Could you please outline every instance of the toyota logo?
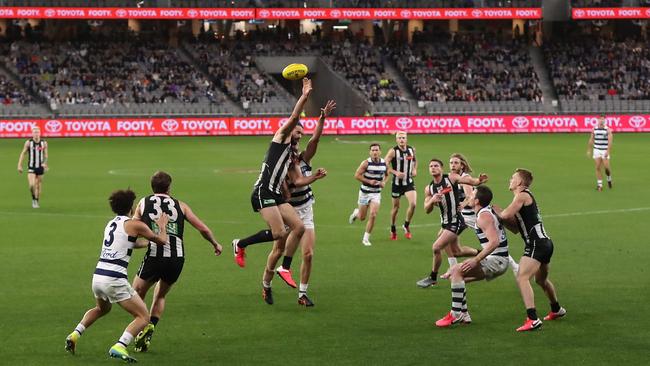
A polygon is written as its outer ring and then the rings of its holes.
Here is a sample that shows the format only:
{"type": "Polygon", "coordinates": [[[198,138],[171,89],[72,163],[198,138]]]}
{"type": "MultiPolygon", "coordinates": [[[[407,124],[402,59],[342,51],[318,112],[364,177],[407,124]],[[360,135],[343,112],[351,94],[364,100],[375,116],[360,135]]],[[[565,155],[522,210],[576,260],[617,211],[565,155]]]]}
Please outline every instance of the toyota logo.
{"type": "Polygon", "coordinates": [[[409,10],[402,10],[400,13],[402,18],[404,18],[409,19],[411,16],[411,11],[409,10]]]}
{"type": "Polygon", "coordinates": [[[266,18],[270,16],[270,12],[267,10],[260,10],[259,13],[260,18],[266,18]]]}
{"type": "Polygon", "coordinates": [[[638,129],[639,128],[643,128],[646,124],[646,118],[642,116],[632,116],[629,120],[629,124],[633,127],[638,129]]]}
{"type": "Polygon", "coordinates": [[[61,122],[57,120],[48,120],[45,125],[46,132],[47,131],[51,133],[57,133],[61,131],[63,126],[61,122]]]}
{"type": "Polygon", "coordinates": [[[331,17],[335,18],[339,18],[341,15],[341,11],[337,10],[332,10],[330,14],[331,16],[331,17]]]}
{"type": "Polygon", "coordinates": [[[53,9],[46,9],[45,11],[45,15],[48,17],[54,17],[56,15],[56,11],[53,9]]]}
{"type": "Polygon", "coordinates": [[[521,116],[517,116],[519,117],[515,117],[512,121],[512,123],[516,128],[521,129],[528,127],[529,123],[529,122],[528,118],[521,116]]]}
{"type": "Polygon", "coordinates": [[[580,9],[578,9],[574,11],[574,16],[577,18],[581,18],[585,16],[585,11],[580,9]]]}
{"type": "Polygon", "coordinates": [[[177,121],[173,119],[167,119],[162,122],[161,125],[163,129],[164,130],[168,132],[172,132],[177,130],[179,126],[179,125],[177,121]]]}
{"type": "Polygon", "coordinates": [[[127,16],[127,11],[124,9],[118,9],[116,12],[116,16],[117,16],[122,18],[127,16]]]}
{"type": "Polygon", "coordinates": [[[195,10],[191,9],[190,11],[189,9],[187,13],[190,18],[196,18],[198,16],[198,12],[195,10]]]}
{"type": "Polygon", "coordinates": [[[475,9],[472,12],[472,16],[475,18],[481,18],[483,14],[483,12],[481,10],[475,9]]]}
{"type": "Polygon", "coordinates": [[[406,117],[401,117],[396,120],[396,122],[395,122],[397,127],[402,130],[407,130],[411,128],[413,124],[413,122],[410,118],[406,117]]]}

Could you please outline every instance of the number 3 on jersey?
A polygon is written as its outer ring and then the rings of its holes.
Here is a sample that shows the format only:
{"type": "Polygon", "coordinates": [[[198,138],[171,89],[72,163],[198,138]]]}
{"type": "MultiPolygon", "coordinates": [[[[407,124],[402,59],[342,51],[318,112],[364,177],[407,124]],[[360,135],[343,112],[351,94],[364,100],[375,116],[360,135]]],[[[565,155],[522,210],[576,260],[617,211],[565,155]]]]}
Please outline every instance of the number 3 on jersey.
{"type": "Polygon", "coordinates": [[[113,221],[110,225],[111,228],[109,232],[108,233],[107,238],[105,238],[104,242],[104,246],[109,247],[113,244],[114,238],[114,232],[115,232],[117,228],[117,224],[114,222],[113,221]]]}

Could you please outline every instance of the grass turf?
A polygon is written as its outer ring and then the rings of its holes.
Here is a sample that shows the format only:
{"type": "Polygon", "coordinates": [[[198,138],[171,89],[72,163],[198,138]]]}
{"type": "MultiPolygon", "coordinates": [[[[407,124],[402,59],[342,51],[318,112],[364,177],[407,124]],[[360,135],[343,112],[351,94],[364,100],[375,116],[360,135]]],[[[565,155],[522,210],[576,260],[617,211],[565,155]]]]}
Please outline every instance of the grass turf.
{"type": "MultiPolygon", "coordinates": [[[[210,226],[225,249],[221,257],[212,256],[211,248],[189,224],[186,231],[186,265],[180,280],[167,299],[167,308],[153,338],[151,352],[133,355],[146,364],[166,365],[243,364],[380,364],[421,365],[467,363],[495,364],[585,365],[647,362],[649,279],[645,260],[650,253],[643,231],[650,215],[643,188],[650,175],[645,166],[650,152],[647,135],[616,134],[612,160],[615,189],[596,193],[592,159],[585,157],[587,135],[493,135],[411,136],[409,143],[416,147],[419,159],[418,206],[412,225],[413,240],[388,241],[390,198],[386,190],[370,248],[360,244],[365,224],[347,225],[347,217],[356,204],[358,185],[352,176],[360,161],[367,157],[368,141],[382,141],[383,153],[394,144],[392,136],[324,137],[313,165],[328,168],[328,178],[315,184],[317,241],[309,294],[317,305],[309,310],[298,306],[296,293],[279,279],[273,280],[276,305],[268,306],[261,299],[261,275],[270,245],[251,246],[245,270],[234,265],[229,240],[261,230],[265,223],[250,209],[250,192],[270,137],[182,138],[50,139],[51,171],[46,174],[40,210],[32,210],[25,177],[14,170],[23,140],[0,140],[3,198],[0,208],[3,293],[0,297],[0,321],[3,337],[3,365],[90,365],[117,362],[107,358],[107,352],[131,318],[118,307],[86,331],[73,357],[63,351],[64,339],[94,302],[90,285],[106,222],[112,217],[106,198],[113,189],[132,187],[140,197],[149,193],[148,179],[157,168],[173,174],[173,195],[184,201],[210,226]],[[521,335],[513,331],[526,317],[511,271],[491,282],[468,285],[468,303],[474,324],[439,330],[432,323],[447,312],[451,304],[448,281],[428,290],[417,289],[414,283],[430,271],[431,243],[439,227],[439,211],[426,216],[422,209],[422,189],[429,181],[427,161],[434,156],[446,161],[452,152],[464,152],[477,172],[488,172],[496,203],[504,207],[513,198],[506,185],[514,167],[528,167],[535,175],[533,187],[555,247],[551,275],[568,315],[560,321],[546,322],[541,331],[521,335]]],[[[524,249],[520,237],[510,234],[509,238],[512,255],[518,259],[524,249]]],[[[542,292],[534,285],[539,316],[550,310],[542,292]]],[[[136,251],[129,269],[131,279],[145,251],[136,251]]],[[[463,243],[479,245],[473,233],[466,231],[462,236],[463,243]]]]}

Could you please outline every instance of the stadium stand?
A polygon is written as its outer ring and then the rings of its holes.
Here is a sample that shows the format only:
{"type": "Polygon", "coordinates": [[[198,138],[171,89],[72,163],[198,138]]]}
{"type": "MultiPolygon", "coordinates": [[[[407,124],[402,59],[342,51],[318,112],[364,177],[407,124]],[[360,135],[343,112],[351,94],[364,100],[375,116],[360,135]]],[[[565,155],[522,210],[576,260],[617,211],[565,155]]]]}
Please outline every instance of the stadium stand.
{"type": "Polygon", "coordinates": [[[605,37],[596,37],[583,35],[545,45],[545,53],[559,100],[564,110],[568,112],[581,112],[600,109],[606,112],[630,112],[647,110],[650,105],[650,51],[647,47],[647,41],[636,38],[628,38],[617,40],[605,37]]]}

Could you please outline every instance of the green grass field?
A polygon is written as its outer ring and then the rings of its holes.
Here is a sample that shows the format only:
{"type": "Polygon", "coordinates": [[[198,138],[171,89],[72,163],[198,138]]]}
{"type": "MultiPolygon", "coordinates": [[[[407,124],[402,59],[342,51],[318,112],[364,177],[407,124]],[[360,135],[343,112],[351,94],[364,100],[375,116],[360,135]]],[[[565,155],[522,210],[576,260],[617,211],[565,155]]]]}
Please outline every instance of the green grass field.
{"type": "MultiPolygon", "coordinates": [[[[0,255],[4,258],[0,273],[3,290],[0,296],[1,365],[100,365],[117,363],[105,355],[131,318],[117,307],[85,332],[73,357],[64,351],[64,339],[94,302],[90,286],[106,222],[113,216],[106,200],[113,189],[132,187],[140,197],[149,193],[149,177],[158,168],[173,175],[173,195],[187,203],[212,229],[224,248],[224,255],[215,258],[209,246],[189,224],[186,233],[187,260],[182,277],[167,299],[167,309],[156,330],[150,353],[134,355],[145,365],[327,364],[332,365],[449,365],[459,364],[506,365],[589,365],[648,364],[650,279],[647,262],[650,252],[646,234],[650,210],[644,182],[650,180],[648,135],[616,134],[612,163],[616,188],[596,193],[592,161],[585,156],[587,135],[505,135],[411,136],[409,143],[416,147],[420,161],[417,183],[419,200],[413,223],[413,240],[388,241],[390,201],[386,190],[371,248],[360,245],[364,224],[347,225],[347,217],[356,204],[358,185],[352,176],[360,161],[367,157],[367,142],[378,140],[385,150],[395,143],[390,135],[323,139],[314,166],[328,168],[329,176],[315,185],[317,240],[310,294],[317,306],[308,310],[297,305],[296,291],[274,279],[275,306],[268,306],[261,300],[261,275],[270,245],[255,245],[248,250],[247,268],[241,269],[233,262],[230,240],[261,230],[265,223],[250,209],[250,192],[270,137],[63,139],[50,139],[50,172],[46,174],[40,210],[31,209],[26,176],[16,173],[16,163],[23,140],[0,140],[0,154],[2,190],[0,255]],[[452,152],[464,152],[477,171],[488,172],[496,203],[505,207],[513,197],[506,187],[514,167],[528,167],[536,175],[533,187],[555,247],[551,275],[568,315],[560,321],[545,323],[541,331],[519,335],[513,330],[525,320],[525,312],[511,271],[491,282],[468,285],[468,303],[474,324],[439,330],[432,324],[450,309],[449,282],[423,291],[414,284],[431,270],[431,244],[439,227],[439,213],[423,214],[421,190],[429,180],[426,164],[432,156],[447,160],[452,152]]],[[[538,314],[545,315],[550,308],[539,288],[535,287],[538,314]]],[[[521,238],[510,234],[510,248],[517,260],[523,251],[521,238]]],[[[134,253],[129,274],[134,276],[145,250],[134,253]]],[[[463,243],[479,245],[472,231],[462,234],[463,243]]]]}

